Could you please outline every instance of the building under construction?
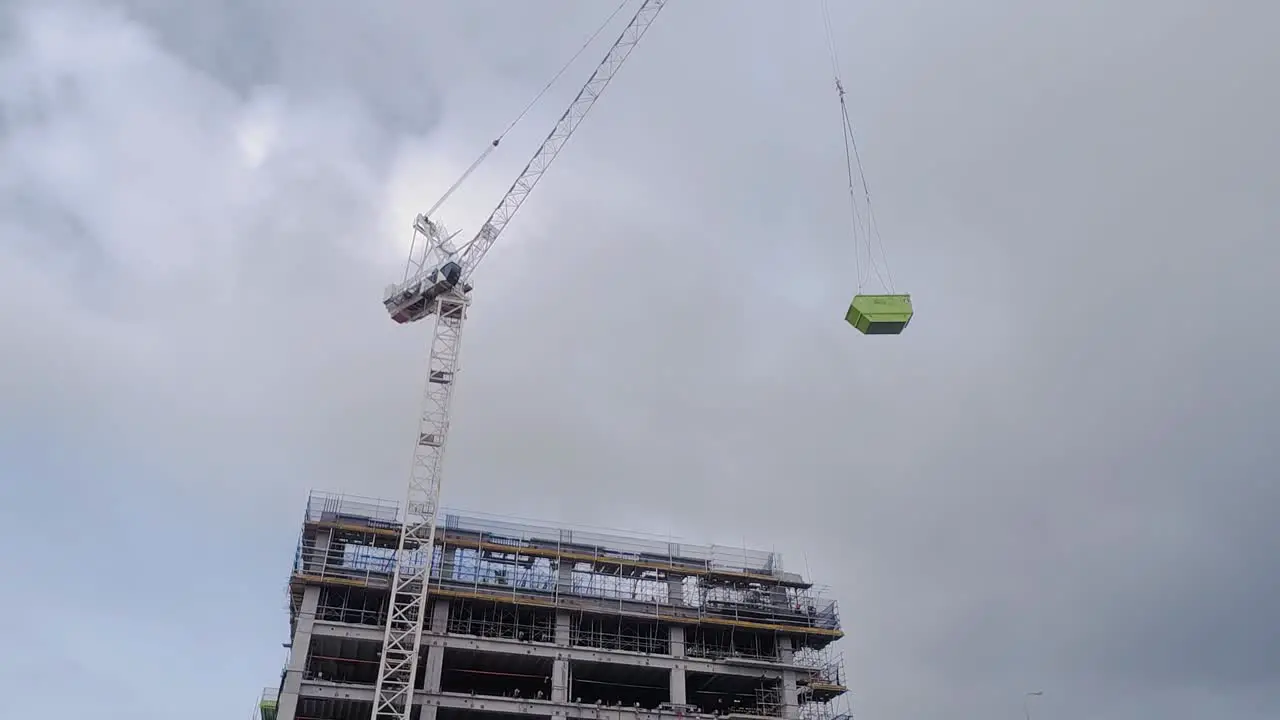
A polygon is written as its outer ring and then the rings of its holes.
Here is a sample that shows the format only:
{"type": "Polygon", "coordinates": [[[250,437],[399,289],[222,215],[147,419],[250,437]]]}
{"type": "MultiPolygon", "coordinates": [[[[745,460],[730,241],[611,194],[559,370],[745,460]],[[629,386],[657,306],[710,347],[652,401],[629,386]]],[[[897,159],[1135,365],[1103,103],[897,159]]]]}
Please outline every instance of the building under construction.
{"type": "MultiPolygon", "coordinates": [[[[405,563],[430,563],[430,600],[413,702],[419,720],[500,720],[497,716],[655,720],[688,716],[764,717],[791,720],[838,720],[846,690],[840,662],[828,647],[842,635],[835,603],[800,575],[783,572],[777,553],[683,543],[447,513],[442,515],[433,553],[410,554],[405,563]]],[[[290,615],[290,656],[277,686],[266,689],[255,712],[259,720],[369,720],[372,706],[401,517],[396,503],[313,492],[309,498],[288,588],[290,615]]]]}

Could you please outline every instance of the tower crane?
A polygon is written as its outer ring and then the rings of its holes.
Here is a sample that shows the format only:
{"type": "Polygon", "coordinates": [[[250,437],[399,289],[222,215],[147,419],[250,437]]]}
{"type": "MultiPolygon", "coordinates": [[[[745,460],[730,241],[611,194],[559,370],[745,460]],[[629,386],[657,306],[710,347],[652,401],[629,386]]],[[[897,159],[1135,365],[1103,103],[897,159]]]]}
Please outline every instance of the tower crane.
{"type": "Polygon", "coordinates": [[[425,389],[389,597],[388,612],[375,688],[372,720],[409,720],[426,613],[440,494],[442,465],[450,424],[450,409],[457,372],[461,336],[472,289],[471,275],[637,44],[668,0],[645,0],[473,239],[458,249],[452,244],[457,232],[450,233],[428,213],[418,215],[414,223],[414,236],[403,282],[388,287],[383,302],[393,321],[404,324],[430,319],[433,327],[425,389]]]}

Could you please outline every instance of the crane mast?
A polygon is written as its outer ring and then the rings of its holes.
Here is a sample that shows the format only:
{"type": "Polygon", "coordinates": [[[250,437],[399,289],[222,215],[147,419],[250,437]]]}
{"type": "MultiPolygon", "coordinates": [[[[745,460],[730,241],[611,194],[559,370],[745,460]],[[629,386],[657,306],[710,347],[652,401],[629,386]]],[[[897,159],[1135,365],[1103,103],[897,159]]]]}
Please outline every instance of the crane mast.
{"type": "Polygon", "coordinates": [[[451,236],[442,225],[420,214],[416,220],[414,238],[403,283],[389,287],[383,303],[394,321],[407,324],[431,317],[433,330],[428,359],[427,377],[388,603],[388,612],[374,694],[371,720],[409,720],[425,622],[441,484],[441,472],[450,422],[450,410],[457,371],[461,337],[472,288],[469,278],[661,10],[668,0],[644,0],[641,6],[474,238],[460,249],[454,249],[451,236]]]}

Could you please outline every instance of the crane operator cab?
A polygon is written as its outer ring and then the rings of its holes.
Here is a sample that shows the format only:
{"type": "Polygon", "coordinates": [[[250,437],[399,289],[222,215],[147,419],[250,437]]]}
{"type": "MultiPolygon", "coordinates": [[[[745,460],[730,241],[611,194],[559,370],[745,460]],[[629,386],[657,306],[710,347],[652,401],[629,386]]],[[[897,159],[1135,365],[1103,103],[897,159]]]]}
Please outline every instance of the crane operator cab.
{"type": "MultiPolygon", "coordinates": [[[[391,286],[383,303],[393,319],[398,323],[403,324],[419,320],[433,312],[435,308],[435,300],[460,285],[462,268],[458,262],[450,260],[428,274],[424,274],[416,281],[399,288],[391,286]]],[[[464,284],[461,289],[466,293],[472,288],[464,284]]]]}

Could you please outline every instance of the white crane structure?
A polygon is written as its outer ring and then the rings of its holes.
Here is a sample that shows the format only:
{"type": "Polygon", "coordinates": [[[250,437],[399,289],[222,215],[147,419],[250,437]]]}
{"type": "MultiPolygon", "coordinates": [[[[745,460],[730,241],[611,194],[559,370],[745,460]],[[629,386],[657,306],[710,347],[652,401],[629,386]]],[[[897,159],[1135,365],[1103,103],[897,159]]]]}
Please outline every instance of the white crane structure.
{"type": "Polygon", "coordinates": [[[383,302],[392,319],[401,324],[432,318],[433,329],[423,401],[389,599],[387,619],[374,694],[372,720],[410,720],[424,625],[441,487],[441,471],[450,424],[450,409],[457,372],[461,337],[472,288],[469,278],[668,0],[643,0],[639,9],[473,239],[460,248],[454,248],[452,235],[426,213],[417,216],[404,281],[388,288],[383,302]]]}

